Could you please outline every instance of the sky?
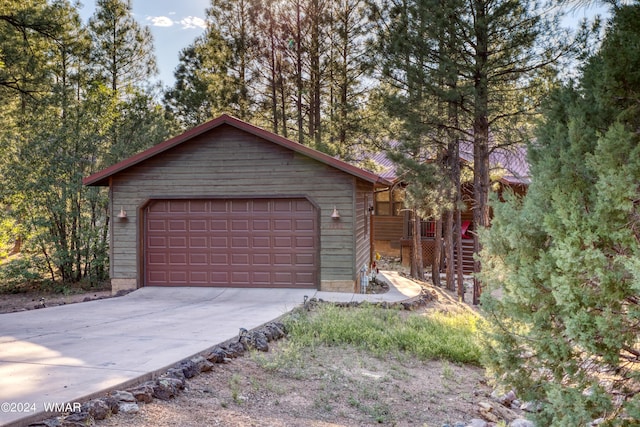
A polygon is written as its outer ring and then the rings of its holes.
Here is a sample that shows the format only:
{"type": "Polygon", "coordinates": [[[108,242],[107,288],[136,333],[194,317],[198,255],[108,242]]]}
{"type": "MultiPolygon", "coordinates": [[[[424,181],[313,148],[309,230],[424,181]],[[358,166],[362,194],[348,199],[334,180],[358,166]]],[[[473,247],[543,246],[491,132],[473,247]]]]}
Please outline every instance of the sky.
{"type": "MultiPolygon", "coordinates": [[[[158,79],[166,86],[172,86],[175,80],[173,73],[179,62],[179,51],[188,46],[199,36],[204,33],[205,25],[205,11],[210,5],[210,0],[131,0],[134,18],[141,26],[148,26],[153,35],[155,50],[159,72],[158,79]]],[[[82,0],[82,6],[79,11],[85,24],[95,11],[95,0],[82,0]]]]}
{"type": "MultiPolygon", "coordinates": [[[[153,35],[155,50],[159,72],[158,80],[162,82],[163,86],[172,86],[175,81],[173,73],[179,62],[179,54],[182,49],[188,46],[199,36],[204,33],[205,26],[205,12],[212,0],[131,0],[134,17],[139,24],[149,27],[153,35]]],[[[607,10],[602,7],[593,6],[576,8],[565,21],[568,25],[573,26],[584,17],[590,17],[597,13],[601,14],[607,10]]],[[[82,19],[86,23],[95,10],[95,0],[83,0],[80,12],[82,19]]]]}

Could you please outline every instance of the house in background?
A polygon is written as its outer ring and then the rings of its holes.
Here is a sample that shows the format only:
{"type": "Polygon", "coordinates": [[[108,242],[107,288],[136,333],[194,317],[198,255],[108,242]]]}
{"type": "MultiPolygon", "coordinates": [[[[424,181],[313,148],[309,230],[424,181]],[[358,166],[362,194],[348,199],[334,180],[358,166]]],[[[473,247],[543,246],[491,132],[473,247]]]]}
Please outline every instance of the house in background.
{"type": "Polygon", "coordinates": [[[334,158],[227,115],[223,115],[83,179],[86,186],[109,186],[111,224],[110,249],[110,274],[113,292],[135,289],[144,286],[212,286],[302,288],[349,292],[357,290],[360,269],[371,262],[371,230],[370,217],[375,190],[392,185],[385,178],[334,158]]]}
{"type": "MultiPolygon", "coordinates": [[[[384,256],[400,258],[404,265],[409,265],[413,246],[413,233],[414,223],[411,212],[404,208],[404,199],[405,189],[410,183],[404,182],[397,176],[396,166],[387,156],[385,152],[378,152],[368,158],[381,169],[380,176],[393,183],[390,187],[377,189],[374,196],[373,241],[374,251],[384,256]]],[[[508,187],[517,194],[524,195],[530,183],[529,166],[527,160],[526,146],[514,146],[514,147],[494,149],[490,155],[491,174],[496,177],[495,186],[496,191],[501,192],[508,187]]],[[[461,211],[462,257],[463,270],[465,274],[473,274],[473,214],[471,209],[473,204],[473,185],[465,184],[462,189],[462,198],[467,208],[461,211]]],[[[430,266],[433,261],[434,249],[437,242],[442,244],[442,239],[435,239],[435,220],[422,220],[420,229],[424,266],[430,266]]],[[[473,159],[473,147],[469,142],[460,146],[460,160],[462,167],[472,167],[473,159]]]]}

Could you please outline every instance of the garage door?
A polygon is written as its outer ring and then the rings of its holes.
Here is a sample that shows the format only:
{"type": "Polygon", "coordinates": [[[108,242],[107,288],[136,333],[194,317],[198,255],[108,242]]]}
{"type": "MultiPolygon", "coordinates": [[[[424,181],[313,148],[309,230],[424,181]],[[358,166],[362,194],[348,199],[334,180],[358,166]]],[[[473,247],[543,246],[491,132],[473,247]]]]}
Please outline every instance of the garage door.
{"type": "Polygon", "coordinates": [[[145,211],[145,284],[149,286],[208,286],[317,288],[317,221],[314,206],[305,199],[226,199],[222,200],[154,200],[145,211]]]}

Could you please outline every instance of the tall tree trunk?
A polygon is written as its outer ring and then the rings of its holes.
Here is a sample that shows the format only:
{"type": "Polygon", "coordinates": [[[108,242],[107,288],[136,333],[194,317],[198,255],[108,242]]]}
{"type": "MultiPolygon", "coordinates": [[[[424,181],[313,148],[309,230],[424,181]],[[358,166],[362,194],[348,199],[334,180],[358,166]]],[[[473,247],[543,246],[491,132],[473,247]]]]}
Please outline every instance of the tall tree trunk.
{"type": "MultiPolygon", "coordinates": [[[[281,104],[280,107],[281,111],[282,127],[282,134],[286,139],[288,136],[288,129],[287,122],[288,118],[287,113],[287,101],[285,84],[284,79],[282,75],[282,64],[283,63],[279,62],[279,74],[280,74],[279,78],[280,100],[281,104]]],[[[282,61],[282,59],[279,60],[282,61]]]]}
{"type": "Polygon", "coordinates": [[[319,0],[312,0],[312,19],[310,55],[310,80],[311,90],[309,104],[309,136],[314,142],[315,148],[327,151],[322,147],[321,128],[321,74],[320,59],[321,53],[320,42],[320,38],[322,15],[321,5],[319,0]]]}
{"type": "Polygon", "coordinates": [[[278,78],[276,67],[276,45],[274,24],[272,20],[270,20],[269,25],[270,55],[270,88],[271,102],[272,124],[273,133],[279,134],[278,104],[277,84],[278,78]]]}
{"type": "MultiPolygon", "coordinates": [[[[488,25],[486,13],[487,4],[485,0],[474,0],[474,7],[476,15],[475,27],[476,45],[474,83],[474,120],[473,124],[474,140],[474,205],[473,209],[474,227],[474,254],[480,253],[481,247],[477,232],[481,228],[489,225],[489,212],[488,197],[490,184],[489,179],[489,132],[488,109],[488,75],[487,66],[489,54],[488,39],[488,25]]],[[[478,305],[481,292],[481,285],[478,279],[474,278],[474,288],[473,303],[478,305]]],[[[475,258],[474,263],[474,272],[478,273],[481,269],[480,261],[475,258]]]]}
{"type": "MultiPolygon", "coordinates": [[[[456,262],[457,289],[457,293],[459,301],[462,302],[464,301],[464,285],[463,262],[463,249],[462,244],[461,221],[461,213],[459,209],[456,209],[455,216],[455,228],[456,230],[454,242],[458,255],[456,262]]],[[[458,194],[457,200],[460,202],[456,205],[460,207],[461,200],[460,196],[458,194]]],[[[458,187],[459,190],[459,184],[458,187]]]]}
{"type": "Polygon", "coordinates": [[[421,227],[421,219],[417,212],[418,211],[414,208],[412,212],[413,216],[414,227],[413,240],[413,249],[411,267],[411,276],[415,278],[420,280],[424,280],[424,272],[422,250],[421,227]]]}
{"type": "MultiPolygon", "coordinates": [[[[454,230],[453,241],[454,249],[457,254],[455,262],[455,269],[457,280],[457,293],[460,301],[464,300],[463,255],[461,225],[461,216],[460,207],[463,206],[461,184],[460,147],[459,139],[457,133],[451,131],[449,152],[451,157],[450,168],[450,173],[455,192],[454,196],[453,221],[454,230]]],[[[453,129],[457,129],[459,125],[458,116],[458,105],[455,103],[449,103],[449,119],[453,129]]]]}
{"type": "Polygon", "coordinates": [[[454,276],[455,268],[455,257],[453,243],[453,211],[448,209],[445,213],[444,236],[445,255],[446,265],[446,288],[449,290],[455,290],[455,274],[454,276]]]}
{"type": "Polygon", "coordinates": [[[440,268],[442,256],[442,217],[437,217],[435,224],[434,247],[434,251],[432,267],[432,282],[434,286],[441,287],[440,272],[440,268]]]}
{"type": "Polygon", "coordinates": [[[240,119],[244,120],[248,120],[248,104],[247,69],[248,68],[247,61],[247,46],[248,42],[246,38],[247,34],[247,24],[245,18],[246,5],[244,1],[240,0],[239,12],[240,14],[240,45],[238,48],[240,57],[239,60],[239,83],[240,87],[239,110],[240,119]]]}
{"type": "Polygon", "coordinates": [[[296,4],[296,54],[295,58],[296,62],[296,110],[297,116],[298,142],[302,145],[304,142],[304,126],[302,97],[303,93],[303,83],[302,70],[303,66],[302,49],[302,22],[300,0],[296,4]]]}

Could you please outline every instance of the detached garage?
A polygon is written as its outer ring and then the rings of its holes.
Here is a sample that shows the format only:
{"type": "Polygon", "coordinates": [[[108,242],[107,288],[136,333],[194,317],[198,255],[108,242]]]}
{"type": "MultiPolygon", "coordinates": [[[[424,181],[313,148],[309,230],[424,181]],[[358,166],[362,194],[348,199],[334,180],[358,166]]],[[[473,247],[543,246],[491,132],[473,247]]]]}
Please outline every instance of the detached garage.
{"type": "Polygon", "coordinates": [[[360,267],[370,263],[370,218],[374,187],[390,185],[383,178],[227,115],[226,114],[86,178],[85,185],[109,186],[111,222],[111,279],[113,292],[147,286],[209,286],[303,288],[350,292],[355,291],[360,267]]]}

